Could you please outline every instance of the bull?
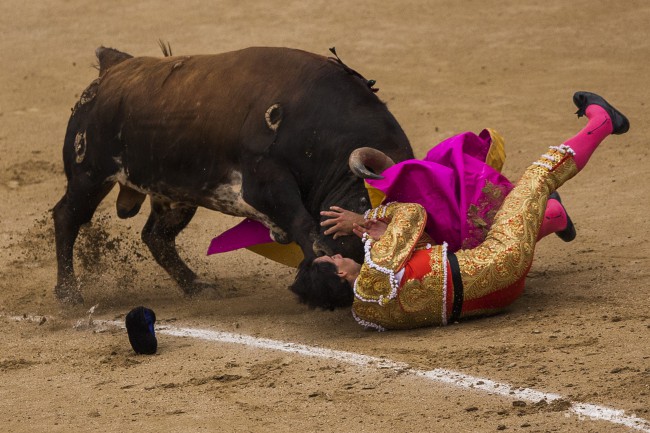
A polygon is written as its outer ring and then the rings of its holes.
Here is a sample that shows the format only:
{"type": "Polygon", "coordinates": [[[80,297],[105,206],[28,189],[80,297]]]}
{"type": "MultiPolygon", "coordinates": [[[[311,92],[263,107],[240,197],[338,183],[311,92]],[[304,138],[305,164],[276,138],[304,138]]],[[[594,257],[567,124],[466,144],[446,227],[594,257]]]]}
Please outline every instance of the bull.
{"type": "MultiPolygon", "coordinates": [[[[347,159],[356,148],[367,147],[378,149],[397,162],[414,156],[410,144],[400,125],[375,93],[374,85],[335,57],[322,56],[295,49],[260,47],[214,55],[135,57],[111,48],[97,48],[99,76],[86,88],[73,109],[66,132],[62,155],[68,187],[53,211],[57,260],[56,298],[64,302],[83,303],[73,268],[73,249],[81,225],[89,222],[101,201],[118,183],[117,214],[122,219],[136,215],[147,195],[150,199],[150,213],[140,235],[158,264],[176,281],[187,296],[200,291],[206,284],[185,264],[176,251],[175,238],[191,220],[198,206],[236,216],[253,218],[268,227],[273,239],[281,243],[296,241],[307,260],[321,253],[339,253],[361,260],[362,248],[358,239],[326,237],[319,225],[320,211],[334,204],[362,213],[370,204],[363,182],[351,172],[347,159]]],[[[316,307],[319,301],[309,300],[309,294],[301,294],[301,300],[316,307]]]]}

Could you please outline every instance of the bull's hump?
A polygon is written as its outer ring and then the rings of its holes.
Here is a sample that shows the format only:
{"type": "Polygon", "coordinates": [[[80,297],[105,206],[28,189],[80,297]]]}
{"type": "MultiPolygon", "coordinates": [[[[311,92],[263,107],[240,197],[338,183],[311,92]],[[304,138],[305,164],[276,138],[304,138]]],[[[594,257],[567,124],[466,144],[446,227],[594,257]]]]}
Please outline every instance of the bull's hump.
{"type": "Polygon", "coordinates": [[[285,109],[292,101],[297,101],[308,88],[304,83],[313,83],[326,73],[330,63],[326,58],[299,50],[286,48],[253,47],[237,51],[211,55],[173,56],[163,58],[143,57],[128,58],[112,66],[101,82],[101,91],[106,95],[112,95],[111,100],[116,104],[125,102],[137,108],[139,113],[152,110],[162,112],[157,108],[163,107],[167,110],[189,110],[189,103],[196,105],[191,109],[219,117],[228,118],[231,123],[237,123],[237,115],[245,119],[247,110],[252,110],[263,120],[265,114],[273,104],[281,103],[285,109]]]}
{"type": "Polygon", "coordinates": [[[172,56],[162,58],[145,56],[133,57],[125,53],[109,48],[100,47],[96,52],[100,61],[100,69],[104,70],[103,63],[107,68],[120,64],[112,69],[113,74],[118,71],[124,72],[144,69],[173,68],[177,70],[184,69],[196,71],[207,71],[216,76],[228,73],[238,72],[233,78],[244,76],[247,71],[251,72],[263,79],[271,80],[293,78],[306,75],[311,77],[325,66],[332,65],[326,57],[298,49],[279,47],[250,47],[239,50],[215,54],[200,54],[172,56]]]}

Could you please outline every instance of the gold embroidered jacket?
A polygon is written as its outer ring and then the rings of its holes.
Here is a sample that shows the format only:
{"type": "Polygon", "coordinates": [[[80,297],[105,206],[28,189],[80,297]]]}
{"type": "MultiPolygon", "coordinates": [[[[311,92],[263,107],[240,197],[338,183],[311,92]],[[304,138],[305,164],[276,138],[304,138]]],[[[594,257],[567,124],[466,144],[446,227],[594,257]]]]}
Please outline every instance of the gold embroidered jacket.
{"type": "Polygon", "coordinates": [[[431,239],[424,231],[426,224],[426,212],[422,206],[412,203],[392,203],[372,210],[372,216],[385,217],[390,220],[386,231],[378,241],[366,240],[364,262],[354,287],[355,299],[353,305],[353,313],[359,324],[380,329],[405,329],[446,323],[447,297],[447,273],[446,244],[431,246],[431,239]],[[401,280],[395,275],[404,270],[401,280]],[[415,261],[416,254],[420,258],[415,261]]]}

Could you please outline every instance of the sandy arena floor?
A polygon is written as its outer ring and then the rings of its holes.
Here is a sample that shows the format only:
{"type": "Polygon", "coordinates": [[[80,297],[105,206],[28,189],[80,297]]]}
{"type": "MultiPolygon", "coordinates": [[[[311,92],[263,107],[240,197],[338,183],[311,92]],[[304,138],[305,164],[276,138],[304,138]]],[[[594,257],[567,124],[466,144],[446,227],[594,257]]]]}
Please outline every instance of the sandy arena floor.
{"type": "Polygon", "coordinates": [[[649,140],[645,137],[650,117],[650,5],[644,1],[444,1],[203,1],[165,2],[155,1],[5,0],[0,3],[0,297],[0,430],[7,432],[157,431],[290,432],[298,431],[351,432],[453,431],[464,432],[601,432],[650,431],[650,424],[637,424],[637,429],[579,417],[567,410],[572,401],[625,410],[625,415],[650,420],[650,236],[649,140]],[[59,305],[53,294],[56,268],[50,212],[66,187],[60,153],[70,109],[97,72],[92,66],[97,45],[111,46],[136,55],[160,55],[157,39],[169,40],[175,54],[219,53],[253,45],[290,46],[326,55],[332,45],[349,65],[371,78],[410,138],[417,156],[422,156],[430,146],[457,132],[493,127],[506,137],[508,149],[507,176],[514,178],[549,145],[558,144],[585,124],[575,117],[571,96],[576,89],[599,92],[630,117],[630,133],[609,139],[595,155],[586,171],[562,189],[562,197],[578,229],[578,238],[568,245],[554,237],[542,241],[524,295],[503,315],[440,328],[381,334],[358,327],[348,311],[313,312],[298,304],[287,289],[295,271],[245,251],[205,257],[210,238],[239,220],[202,209],[179,239],[181,253],[204,278],[218,282],[218,289],[188,300],[155,263],[138,237],[149,209],[129,221],[118,220],[114,211],[115,191],[104,201],[92,224],[80,237],[78,263],[86,304],[75,308],[59,305]],[[448,369],[477,377],[561,395],[562,401],[535,403],[427,381],[399,369],[354,366],[342,361],[160,334],[157,356],[135,356],[122,329],[98,327],[97,319],[121,320],[132,307],[144,304],[156,310],[160,325],[205,328],[358,353],[404,363],[419,370],[448,369]],[[98,304],[90,327],[87,311],[98,304]],[[36,320],[17,320],[21,315],[37,316],[36,320]]]}

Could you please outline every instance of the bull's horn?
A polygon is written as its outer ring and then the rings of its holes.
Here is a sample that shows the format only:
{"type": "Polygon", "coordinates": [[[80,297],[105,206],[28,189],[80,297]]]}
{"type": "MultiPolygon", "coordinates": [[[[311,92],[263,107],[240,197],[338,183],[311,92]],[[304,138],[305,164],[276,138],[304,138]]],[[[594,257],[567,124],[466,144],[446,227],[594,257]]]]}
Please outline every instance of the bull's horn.
{"type": "Polygon", "coordinates": [[[349,166],[352,172],[358,177],[366,179],[383,179],[383,176],[378,174],[395,164],[393,160],[381,151],[370,147],[362,147],[354,150],[349,157],[349,166]],[[368,170],[368,168],[372,169],[373,171],[368,170]]]}

